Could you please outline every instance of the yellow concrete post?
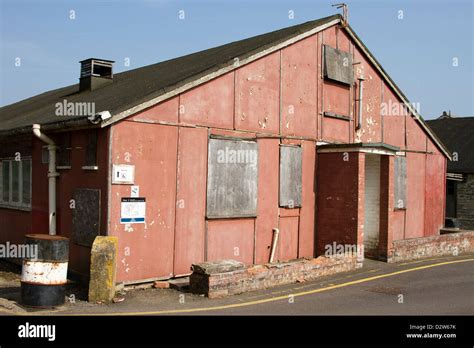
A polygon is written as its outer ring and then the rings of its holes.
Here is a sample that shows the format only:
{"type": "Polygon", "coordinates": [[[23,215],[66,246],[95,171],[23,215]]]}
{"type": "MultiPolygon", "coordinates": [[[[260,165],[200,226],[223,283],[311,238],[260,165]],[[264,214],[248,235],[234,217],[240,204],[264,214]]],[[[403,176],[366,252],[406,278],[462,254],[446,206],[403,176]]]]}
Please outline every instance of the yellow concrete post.
{"type": "Polygon", "coordinates": [[[115,294],[116,268],[116,262],[118,246],[118,237],[102,236],[97,236],[94,241],[91,252],[90,279],[88,297],[89,302],[107,302],[112,300],[115,294]]]}

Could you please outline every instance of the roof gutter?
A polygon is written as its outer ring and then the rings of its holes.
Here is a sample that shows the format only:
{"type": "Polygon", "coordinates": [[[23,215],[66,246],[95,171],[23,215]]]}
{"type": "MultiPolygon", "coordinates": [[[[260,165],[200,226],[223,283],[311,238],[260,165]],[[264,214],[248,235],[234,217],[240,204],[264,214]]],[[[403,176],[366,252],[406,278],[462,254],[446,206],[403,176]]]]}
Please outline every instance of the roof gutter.
{"type": "Polygon", "coordinates": [[[49,235],[56,235],[56,177],[60,175],[56,170],[56,154],[57,146],[53,140],[45,134],[41,132],[41,128],[39,124],[33,124],[32,129],[35,136],[42,141],[47,144],[49,155],[48,180],[49,178],[48,187],[48,193],[49,215],[49,235]]]}
{"type": "MultiPolygon", "coordinates": [[[[79,118],[76,119],[65,121],[42,124],[41,129],[44,131],[58,131],[66,129],[69,130],[89,128],[97,128],[101,126],[96,125],[91,122],[86,118],[79,118]]],[[[22,127],[5,130],[0,130],[0,136],[11,136],[29,133],[31,132],[31,125],[22,127]]]]}

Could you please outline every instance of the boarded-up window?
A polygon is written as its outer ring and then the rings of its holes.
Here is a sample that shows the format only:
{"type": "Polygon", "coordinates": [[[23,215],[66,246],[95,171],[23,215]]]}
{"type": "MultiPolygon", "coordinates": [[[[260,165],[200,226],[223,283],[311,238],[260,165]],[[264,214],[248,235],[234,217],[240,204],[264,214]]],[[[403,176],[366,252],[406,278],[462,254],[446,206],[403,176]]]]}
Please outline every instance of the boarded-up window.
{"type": "Polygon", "coordinates": [[[395,209],[402,209],[406,208],[406,180],[407,176],[406,165],[406,157],[400,157],[396,156],[394,163],[394,203],[395,209]]]}
{"type": "Polygon", "coordinates": [[[91,246],[96,236],[100,234],[100,212],[101,206],[100,193],[100,189],[75,189],[74,194],[74,203],[73,216],[72,220],[73,224],[72,233],[74,242],[81,245],[87,246],[91,246]]]}
{"type": "Polygon", "coordinates": [[[257,212],[258,156],[258,142],[232,139],[210,139],[208,151],[208,170],[207,193],[207,212],[206,214],[208,218],[223,218],[256,216],[257,212]]]}
{"type": "Polygon", "coordinates": [[[286,207],[292,208],[301,206],[302,178],[302,148],[295,146],[280,146],[280,176],[279,199],[279,206],[286,207]]]}
{"type": "Polygon", "coordinates": [[[331,47],[327,45],[323,45],[324,51],[324,78],[335,81],[349,85],[351,85],[353,81],[353,70],[352,57],[349,52],[342,51],[331,47]]]}
{"type": "Polygon", "coordinates": [[[85,157],[85,166],[89,167],[93,167],[97,166],[97,149],[98,131],[94,129],[89,132],[87,136],[87,143],[85,157]]]}

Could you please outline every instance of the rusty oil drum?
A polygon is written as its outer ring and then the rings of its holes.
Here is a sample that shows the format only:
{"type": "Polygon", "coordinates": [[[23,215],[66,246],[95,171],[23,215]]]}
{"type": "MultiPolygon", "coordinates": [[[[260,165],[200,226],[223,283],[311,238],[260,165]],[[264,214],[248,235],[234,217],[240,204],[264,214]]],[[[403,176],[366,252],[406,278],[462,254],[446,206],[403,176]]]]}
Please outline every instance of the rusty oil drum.
{"type": "Polygon", "coordinates": [[[21,280],[21,303],[26,306],[43,308],[52,307],[64,304],[65,300],[65,289],[67,281],[68,258],[69,252],[69,239],[61,236],[42,234],[31,234],[26,236],[26,244],[36,250],[36,257],[30,257],[23,260],[21,280]]]}

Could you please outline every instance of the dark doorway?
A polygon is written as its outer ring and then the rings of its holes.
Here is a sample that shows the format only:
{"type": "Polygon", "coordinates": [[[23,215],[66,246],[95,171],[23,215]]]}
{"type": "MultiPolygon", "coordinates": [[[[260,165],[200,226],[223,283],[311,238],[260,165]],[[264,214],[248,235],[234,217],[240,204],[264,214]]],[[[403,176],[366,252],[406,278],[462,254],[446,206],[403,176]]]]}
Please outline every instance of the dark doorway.
{"type": "Polygon", "coordinates": [[[456,218],[457,216],[457,181],[451,180],[447,180],[446,195],[446,217],[456,218]]]}

